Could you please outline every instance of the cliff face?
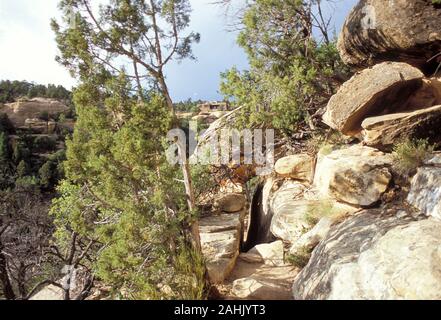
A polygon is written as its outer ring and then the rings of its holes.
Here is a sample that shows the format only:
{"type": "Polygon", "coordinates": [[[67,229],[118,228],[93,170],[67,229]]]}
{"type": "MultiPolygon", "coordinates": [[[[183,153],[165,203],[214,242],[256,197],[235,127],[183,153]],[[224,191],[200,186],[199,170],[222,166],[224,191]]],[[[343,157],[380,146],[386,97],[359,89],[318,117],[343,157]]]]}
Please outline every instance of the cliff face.
{"type": "Polygon", "coordinates": [[[38,119],[44,114],[48,115],[49,117],[68,112],[70,108],[63,103],[57,100],[52,99],[40,98],[33,98],[35,99],[24,100],[20,100],[16,102],[7,104],[0,106],[0,113],[5,113],[14,126],[18,128],[27,126],[26,120],[38,119]]]}

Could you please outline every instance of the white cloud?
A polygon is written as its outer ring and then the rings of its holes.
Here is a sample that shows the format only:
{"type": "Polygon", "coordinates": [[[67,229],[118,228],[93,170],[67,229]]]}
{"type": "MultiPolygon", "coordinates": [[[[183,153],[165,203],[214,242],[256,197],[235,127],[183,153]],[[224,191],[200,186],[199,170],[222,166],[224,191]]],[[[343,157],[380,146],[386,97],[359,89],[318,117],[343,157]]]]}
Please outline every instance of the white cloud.
{"type": "Polygon", "coordinates": [[[14,80],[26,80],[44,84],[52,83],[61,84],[69,88],[75,83],[65,68],[59,65],[55,60],[57,50],[53,32],[50,28],[50,19],[59,15],[57,8],[57,0],[0,0],[0,78],[14,80]]]}

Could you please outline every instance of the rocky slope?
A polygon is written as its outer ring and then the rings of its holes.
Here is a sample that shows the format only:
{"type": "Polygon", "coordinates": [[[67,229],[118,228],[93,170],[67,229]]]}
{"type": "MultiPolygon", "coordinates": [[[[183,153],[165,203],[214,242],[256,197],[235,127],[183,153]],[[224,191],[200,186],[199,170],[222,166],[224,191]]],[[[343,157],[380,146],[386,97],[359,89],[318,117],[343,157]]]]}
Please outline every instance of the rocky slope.
{"type": "MultiPolygon", "coordinates": [[[[410,177],[397,172],[397,158],[392,153],[392,147],[406,139],[426,139],[438,149],[441,145],[441,80],[433,71],[434,56],[441,51],[439,28],[441,24],[441,7],[427,0],[407,1],[361,0],[348,17],[339,40],[340,54],[346,63],[363,69],[352,77],[330,100],[323,118],[324,123],[352,139],[352,144],[324,145],[317,154],[287,154],[277,158],[274,172],[265,178],[258,188],[249,213],[250,226],[247,245],[241,247],[237,245],[245,231],[238,232],[239,221],[235,220],[235,252],[221,273],[226,298],[241,299],[441,299],[441,157],[439,153],[428,154],[424,163],[415,163],[415,174],[410,177]],[[367,5],[375,12],[376,28],[364,28],[367,5]]],[[[207,137],[212,133],[220,130],[220,121],[209,129],[207,137]]],[[[227,227],[233,220],[227,219],[224,223],[227,227]]],[[[228,124],[235,114],[230,114],[228,124]]]]}

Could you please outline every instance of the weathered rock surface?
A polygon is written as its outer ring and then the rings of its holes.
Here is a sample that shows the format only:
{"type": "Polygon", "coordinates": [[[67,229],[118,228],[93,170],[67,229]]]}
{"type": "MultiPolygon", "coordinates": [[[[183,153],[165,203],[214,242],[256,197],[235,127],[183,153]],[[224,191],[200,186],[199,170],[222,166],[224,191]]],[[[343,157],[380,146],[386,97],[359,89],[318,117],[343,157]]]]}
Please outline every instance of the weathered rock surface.
{"type": "Polygon", "coordinates": [[[269,266],[262,263],[249,263],[239,259],[235,268],[227,280],[231,287],[230,292],[226,298],[231,299],[256,300],[292,300],[291,285],[299,270],[291,266],[285,266],[279,267],[269,266]]]}
{"type": "Polygon", "coordinates": [[[284,266],[284,246],[282,241],[274,241],[276,242],[261,244],[257,245],[248,252],[248,254],[261,256],[263,263],[270,266],[284,266]]]}
{"type": "Polygon", "coordinates": [[[293,200],[287,201],[285,205],[276,210],[273,217],[271,225],[271,232],[276,237],[292,244],[299,240],[311,226],[310,223],[311,214],[313,218],[320,217],[328,217],[334,221],[338,220],[347,215],[352,213],[357,210],[353,207],[330,200],[311,200],[302,198],[298,200],[293,200]],[[324,201],[327,203],[324,205],[324,201]]]}
{"type": "Polygon", "coordinates": [[[314,183],[321,195],[325,198],[330,197],[353,205],[362,206],[369,206],[377,202],[381,196],[387,189],[392,177],[387,167],[392,163],[392,158],[373,148],[357,145],[347,148],[334,151],[327,155],[319,153],[315,176],[314,183]]]}
{"type": "Polygon", "coordinates": [[[313,249],[329,232],[331,228],[334,223],[333,219],[329,217],[325,217],[320,219],[320,220],[311,230],[304,234],[291,246],[290,250],[290,254],[295,254],[301,250],[305,248],[309,249],[313,249]]]}
{"type": "Polygon", "coordinates": [[[343,84],[337,93],[329,101],[326,112],[323,117],[323,121],[331,127],[342,132],[343,134],[355,136],[362,131],[361,122],[368,117],[391,113],[400,108],[407,100],[422,84],[423,73],[419,70],[405,63],[385,62],[356,74],[350,80],[343,84]]]}
{"type": "MultiPolygon", "coordinates": [[[[441,20],[441,6],[433,4],[430,0],[397,0],[393,1],[375,0],[361,0],[355,7],[347,18],[339,38],[338,45],[340,54],[344,62],[352,66],[365,67],[383,61],[403,61],[419,67],[427,66],[427,61],[441,51],[441,34],[440,30],[441,20]]],[[[436,65],[436,60],[432,62],[436,65]]]]}
{"type": "Polygon", "coordinates": [[[306,219],[306,214],[310,201],[303,199],[303,194],[307,187],[298,182],[288,180],[283,182],[279,189],[273,193],[273,195],[269,201],[269,208],[272,213],[272,216],[270,228],[271,233],[277,238],[292,242],[296,240],[302,234],[304,229],[308,227],[306,219]]]}
{"type": "Polygon", "coordinates": [[[418,139],[421,138],[428,138],[434,141],[439,141],[441,137],[439,130],[441,126],[441,105],[432,107],[411,112],[390,114],[381,116],[368,118],[363,121],[362,126],[364,130],[363,133],[364,142],[368,145],[373,146],[391,146],[404,138],[418,139]]]}
{"type": "Polygon", "coordinates": [[[66,112],[70,109],[66,105],[56,100],[51,99],[39,98],[33,98],[35,99],[23,100],[14,103],[6,104],[0,109],[0,113],[4,113],[7,114],[9,119],[15,127],[20,127],[25,126],[26,119],[32,119],[39,118],[43,112],[49,115],[54,115],[66,112]]]}
{"type": "MultiPolygon", "coordinates": [[[[424,214],[441,220],[441,167],[420,167],[417,173],[412,179],[410,191],[408,195],[407,200],[410,204],[417,208],[424,214]]],[[[428,162],[436,166],[437,156],[428,162]]]]}
{"type": "Polygon", "coordinates": [[[63,300],[63,290],[59,287],[52,285],[48,285],[40,291],[31,297],[30,300],[43,301],[52,301],[63,300]]]}
{"type": "Polygon", "coordinates": [[[47,121],[39,119],[33,118],[35,119],[27,119],[26,118],[24,127],[30,130],[34,133],[47,134],[53,134],[55,130],[57,125],[55,121],[47,121]]]}
{"type": "Polygon", "coordinates": [[[275,166],[275,170],[277,174],[281,176],[300,180],[309,181],[311,177],[312,169],[312,159],[309,155],[305,154],[299,154],[297,155],[293,155],[281,158],[276,162],[275,166]]]}
{"type": "Polygon", "coordinates": [[[237,194],[231,193],[233,194],[228,194],[221,196],[215,200],[215,205],[214,203],[215,208],[222,212],[231,213],[239,212],[240,211],[244,208],[246,204],[246,200],[244,195],[242,194],[237,194]]]}
{"type": "Polygon", "coordinates": [[[430,219],[415,221],[409,217],[401,218],[394,216],[383,216],[373,211],[366,211],[352,218],[333,228],[329,234],[315,249],[309,262],[296,279],[293,286],[294,299],[441,299],[441,235],[439,231],[441,227],[441,222],[430,219]]]}
{"type": "Polygon", "coordinates": [[[201,218],[199,223],[200,227],[200,235],[203,255],[207,262],[207,268],[210,281],[214,284],[221,283],[227,277],[234,267],[237,258],[239,254],[240,245],[242,234],[243,221],[245,212],[238,213],[215,215],[201,218]]]}

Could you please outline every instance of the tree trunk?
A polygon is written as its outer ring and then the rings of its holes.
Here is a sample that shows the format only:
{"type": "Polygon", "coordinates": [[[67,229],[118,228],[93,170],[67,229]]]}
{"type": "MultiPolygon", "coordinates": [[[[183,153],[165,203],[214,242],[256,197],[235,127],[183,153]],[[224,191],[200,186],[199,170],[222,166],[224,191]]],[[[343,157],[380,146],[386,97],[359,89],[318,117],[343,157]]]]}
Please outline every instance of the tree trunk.
{"type": "MultiPolygon", "coordinates": [[[[192,184],[190,168],[189,163],[187,157],[185,145],[178,143],[178,151],[181,158],[182,163],[181,167],[183,172],[184,182],[187,200],[188,208],[192,213],[196,209],[195,200],[192,184]]],[[[191,233],[193,238],[195,249],[201,254],[201,243],[199,229],[199,224],[196,219],[191,226],[191,233]]]]}
{"type": "Polygon", "coordinates": [[[10,281],[9,276],[7,269],[7,263],[5,255],[2,252],[3,248],[4,248],[1,242],[0,243],[0,281],[3,287],[3,289],[4,295],[7,300],[15,300],[16,296],[14,292],[10,281]]]}
{"type": "Polygon", "coordinates": [[[159,86],[166,100],[166,101],[168,108],[172,114],[173,118],[175,117],[175,112],[173,102],[170,95],[167,84],[166,83],[162,71],[160,71],[158,77],[159,86]]]}

